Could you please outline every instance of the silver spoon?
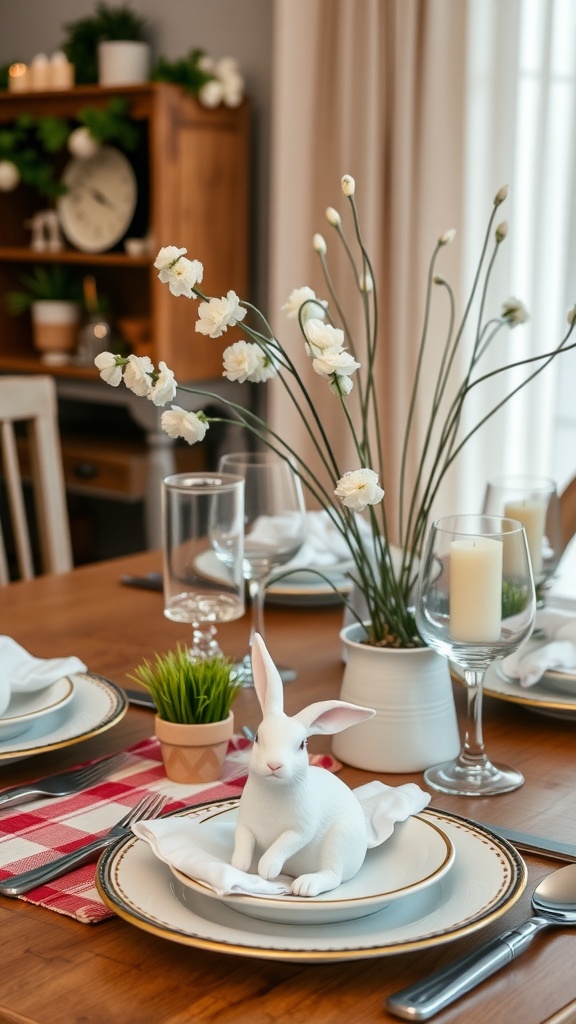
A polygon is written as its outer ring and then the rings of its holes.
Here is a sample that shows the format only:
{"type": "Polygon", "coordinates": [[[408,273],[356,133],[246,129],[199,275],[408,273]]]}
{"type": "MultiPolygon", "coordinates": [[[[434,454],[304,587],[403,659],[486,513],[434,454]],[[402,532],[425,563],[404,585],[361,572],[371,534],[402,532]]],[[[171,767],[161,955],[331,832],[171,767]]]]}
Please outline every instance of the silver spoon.
{"type": "Polygon", "coordinates": [[[576,924],[576,864],[570,864],[548,875],[538,886],[533,894],[531,903],[534,915],[519,927],[503,933],[442,969],[390,996],[386,1001],[386,1008],[390,1013],[403,1019],[416,1021],[428,1019],[514,959],[526,949],[537,932],[551,925],[562,926],[576,924]]]}

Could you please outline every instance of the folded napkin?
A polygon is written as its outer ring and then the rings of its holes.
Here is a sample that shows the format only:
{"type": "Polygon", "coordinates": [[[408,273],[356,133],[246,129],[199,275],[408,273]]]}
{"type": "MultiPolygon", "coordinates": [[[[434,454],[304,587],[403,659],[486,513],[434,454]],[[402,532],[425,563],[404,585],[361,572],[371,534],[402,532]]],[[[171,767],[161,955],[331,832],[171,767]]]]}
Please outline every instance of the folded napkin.
{"type": "Polygon", "coordinates": [[[536,613],[535,629],[543,633],[548,642],[533,648],[527,652],[523,646],[504,659],[502,664],[503,670],[507,676],[518,680],[523,689],[536,684],[548,670],[557,669],[576,673],[576,616],[558,609],[544,608],[536,613]]]}
{"type": "MultiPolygon", "coordinates": [[[[220,895],[236,894],[272,896],[290,893],[292,879],[284,874],[270,881],[255,874],[238,870],[231,865],[230,860],[234,842],[235,823],[215,822],[209,830],[196,819],[181,817],[170,817],[135,824],[132,829],[138,837],[147,841],[158,858],[187,876],[208,886],[220,895]]],[[[413,783],[394,788],[375,780],[354,790],[364,810],[368,837],[368,848],[380,845],[392,834],[395,824],[422,810],[430,802],[431,796],[413,783]]]]}
{"type": "Polygon", "coordinates": [[[86,671],[86,665],[76,656],[48,659],[41,659],[33,656],[11,638],[0,634],[0,715],[4,712],[8,706],[12,692],[34,692],[45,688],[70,673],[86,671]]]}
{"type": "MultiPolygon", "coordinates": [[[[351,559],[350,550],[340,531],[326,510],[306,512],[306,539],[296,555],[277,571],[282,573],[295,570],[335,568],[351,559]]],[[[298,519],[285,514],[278,516],[261,516],[256,519],[250,534],[250,539],[275,548],[280,525],[284,536],[290,535],[291,523],[298,525],[298,519]]],[[[357,516],[358,528],[361,534],[367,541],[371,536],[370,526],[357,516]]]]}

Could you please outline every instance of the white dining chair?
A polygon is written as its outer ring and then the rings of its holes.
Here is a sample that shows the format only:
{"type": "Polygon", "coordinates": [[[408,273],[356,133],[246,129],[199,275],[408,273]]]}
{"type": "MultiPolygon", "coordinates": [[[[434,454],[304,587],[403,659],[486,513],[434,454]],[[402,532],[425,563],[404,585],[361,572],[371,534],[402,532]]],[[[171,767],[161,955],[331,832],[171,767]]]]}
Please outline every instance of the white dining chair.
{"type": "MultiPolygon", "coordinates": [[[[10,521],[19,578],[29,579],[36,575],[32,546],[32,528],[27,515],[15,426],[19,422],[26,423],[30,463],[29,474],[34,495],[35,527],[38,536],[41,566],[39,571],[54,573],[69,571],[73,563],[57,413],[56,389],[53,379],[47,376],[10,376],[0,377],[0,396],[1,466],[6,492],[6,508],[10,521]]],[[[3,530],[0,520],[0,586],[11,582],[3,530]]]]}

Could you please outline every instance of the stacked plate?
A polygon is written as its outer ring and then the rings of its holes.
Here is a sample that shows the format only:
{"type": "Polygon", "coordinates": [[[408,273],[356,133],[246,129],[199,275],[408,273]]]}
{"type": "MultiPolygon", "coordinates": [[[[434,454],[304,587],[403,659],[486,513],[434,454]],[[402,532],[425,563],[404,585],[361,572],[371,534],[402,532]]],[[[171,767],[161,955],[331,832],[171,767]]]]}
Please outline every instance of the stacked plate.
{"type": "MultiPolygon", "coordinates": [[[[365,864],[355,877],[334,890],[310,899],[288,896],[218,895],[201,883],[160,862],[147,842],[132,836],[105,853],[98,864],[97,885],[104,902],[133,925],[179,943],[245,956],[288,961],[325,962],[374,957],[428,947],[473,932],[502,915],[520,896],[526,884],[526,866],[513,847],[484,828],[455,815],[429,809],[397,825],[391,838],[367,854],[365,864]]],[[[209,832],[218,828],[218,844],[222,839],[222,823],[228,824],[231,853],[238,800],[200,805],[177,813],[195,818],[209,832]]]]}
{"type": "Polygon", "coordinates": [[[0,762],[12,761],[76,743],[109,728],[122,718],[127,709],[127,698],[119,686],[93,673],[76,673],[60,679],[41,690],[27,693],[13,693],[9,705],[0,717],[0,762]]]}
{"type": "MultiPolygon", "coordinates": [[[[507,674],[504,667],[507,662],[497,661],[487,670],[484,686],[484,693],[503,700],[525,706],[528,710],[551,717],[576,720],[576,674],[568,670],[548,669],[538,682],[526,688],[522,687],[517,678],[507,674]]],[[[550,640],[530,640],[526,646],[526,653],[532,653],[550,640]]]]}

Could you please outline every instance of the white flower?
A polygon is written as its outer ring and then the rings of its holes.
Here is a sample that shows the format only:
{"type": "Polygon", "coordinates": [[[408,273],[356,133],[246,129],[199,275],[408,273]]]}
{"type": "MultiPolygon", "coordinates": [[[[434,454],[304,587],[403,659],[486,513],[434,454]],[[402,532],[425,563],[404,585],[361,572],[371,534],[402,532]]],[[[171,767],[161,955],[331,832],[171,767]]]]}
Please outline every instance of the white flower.
{"type": "Polygon", "coordinates": [[[341,225],[341,218],[339,212],[335,208],[331,207],[327,207],[325,214],[327,220],[332,226],[337,227],[341,225]]]}
{"type": "Polygon", "coordinates": [[[153,265],[159,270],[158,276],[161,282],[169,285],[170,292],[176,296],[183,295],[187,297],[192,297],[195,285],[203,280],[203,265],[197,260],[191,261],[185,258],[186,248],[180,249],[174,246],[161,248],[153,265]]]}
{"type": "Polygon", "coordinates": [[[281,308],[288,319],[294,320],[300,317],[303,323],[313,318],[322,320],[325,315],[324,311],[327,305],[327,301],[317,299],[314,290],[307,286],[303,286],[292,291],[287,301],[281,308]]]}
{"type": "Polygon", "coordinates": [[[161,417],[161,427],[172,438],[182,437],[190,444],[202,441],[209,426],[204,414],[187,411],[178,406],[173,405],[170,410],[166,410],[161,417]]]}
{"type": "Polygon", "coordinates": [[[223,356],[223,362],[224,368],[223,375],[232,381],[260,383],[269,379],[277,373],[275,362],[255,343],[239,341],[225,349],[223,356]]]}
{"type": "Polygon", "coordinates": [[[357,362],[349,352],[345,351],[335,352],[337,351],[326,350],[322,356],[314,358],[312,363],[314,371],[325,379],[330,380],[333,375],[350,377],[356,370],[360,368],[360,363],[357,362]]]}
{"type": "Polygon", "coordinates": [[[124,382],[128,388],[140,397],[148,397],[152,387],[152,378],[151,376],[154,372],[154,366],[149,356],[138,357],[132,353],[128,358],[124,372],[124,382]]]}
{"type": "Polygon", "coordinates": [[[198,99],[201,104],[208,108],[214,108],[220,105],[223,99],[224,93],[223,83],[216,79],[211,79],[202,86],[198,93],[198,99]]]}
{"type": "Polygon", "coordinates": [[[353,177],[347,174],[342,177],[341,182],[343,193],[348,197],[353,196],[355,192],[355,181],[353,177]]]}
{"type": "Polygon", "coordinates": [[[521,300],[512,297],[502,304],[502,317],[508,324],[511,327],[525,323],[529,320],[529,315],[525,306],[521,300]]]}
{"type": "Polygon", "coordinates": [[[164,361],[159,361],[159,373],[147,397],[157,406],[162,406],[175,397],[177,389],[177,384],[172,370],[168,368],[164,361]]]}
{"type": "Polygon", "coordinates": [[[331,378],[330,386],[330,390],[338,396],[347,396],[351,391],[353,387],[353,382],[350,377],[343,375],[336,375],[331,378]]]}
{"type": "Polygon", "coordinates": [[[97,355],[94,360],[95,365],[100,371],[101,378],[107,383],[115,387],[119,385],[122,379],[122,363],[117,364],[117,357],[113,354],[107,351],[97,355]]]}
{"type": "Polygon", "coordinates": [[[452,243],[456,235],[456,229],[449,229],[438,239],[438,245],[443,246],[452,243]]]}
{"type": "Polygon", "coordinates": [[[0,191],[5,192],[9,192],[15,189],[20,182],[21,178],[20,172],[16,165],[11,161],[3,159],[0,163],[0,191]]]}
{"type": "Polygon", "coordinates": [[[334,492],[337,497],[341,499],[343,504],[354,511],[361,512],[369,505],[378,504],[384,496],[384,490],[379,486],[377,473],[368,468],[346,472],[340,479],[334,492]]]}
{"type": "Polygon", "coordinates": [[[209,299],[209,302],[201,302],[198,308],[199,319],[196,323],[195,328],[197,332],[216,339],[230,326],[234,326],[246,316],[247,308],[240,306],[237,294],[231,289],[226,297],[209,299]]]}
{"type": "Polygon", "coordinates": [[[321,234],[317,233],[313,235],[313,247],[315,251],[323,255],[327,253],[327,246],[325,240],[321,234]]]}
{"type": "Polygon", "coordinates": [[[336,353],[342,351],[344,340],[344,334],[343,330],[324,323],[316,317],[311,317],[303,326],[304,331],[307,343],[306,348],[309,355],[316,355],[328,351],[336,353]]]}

